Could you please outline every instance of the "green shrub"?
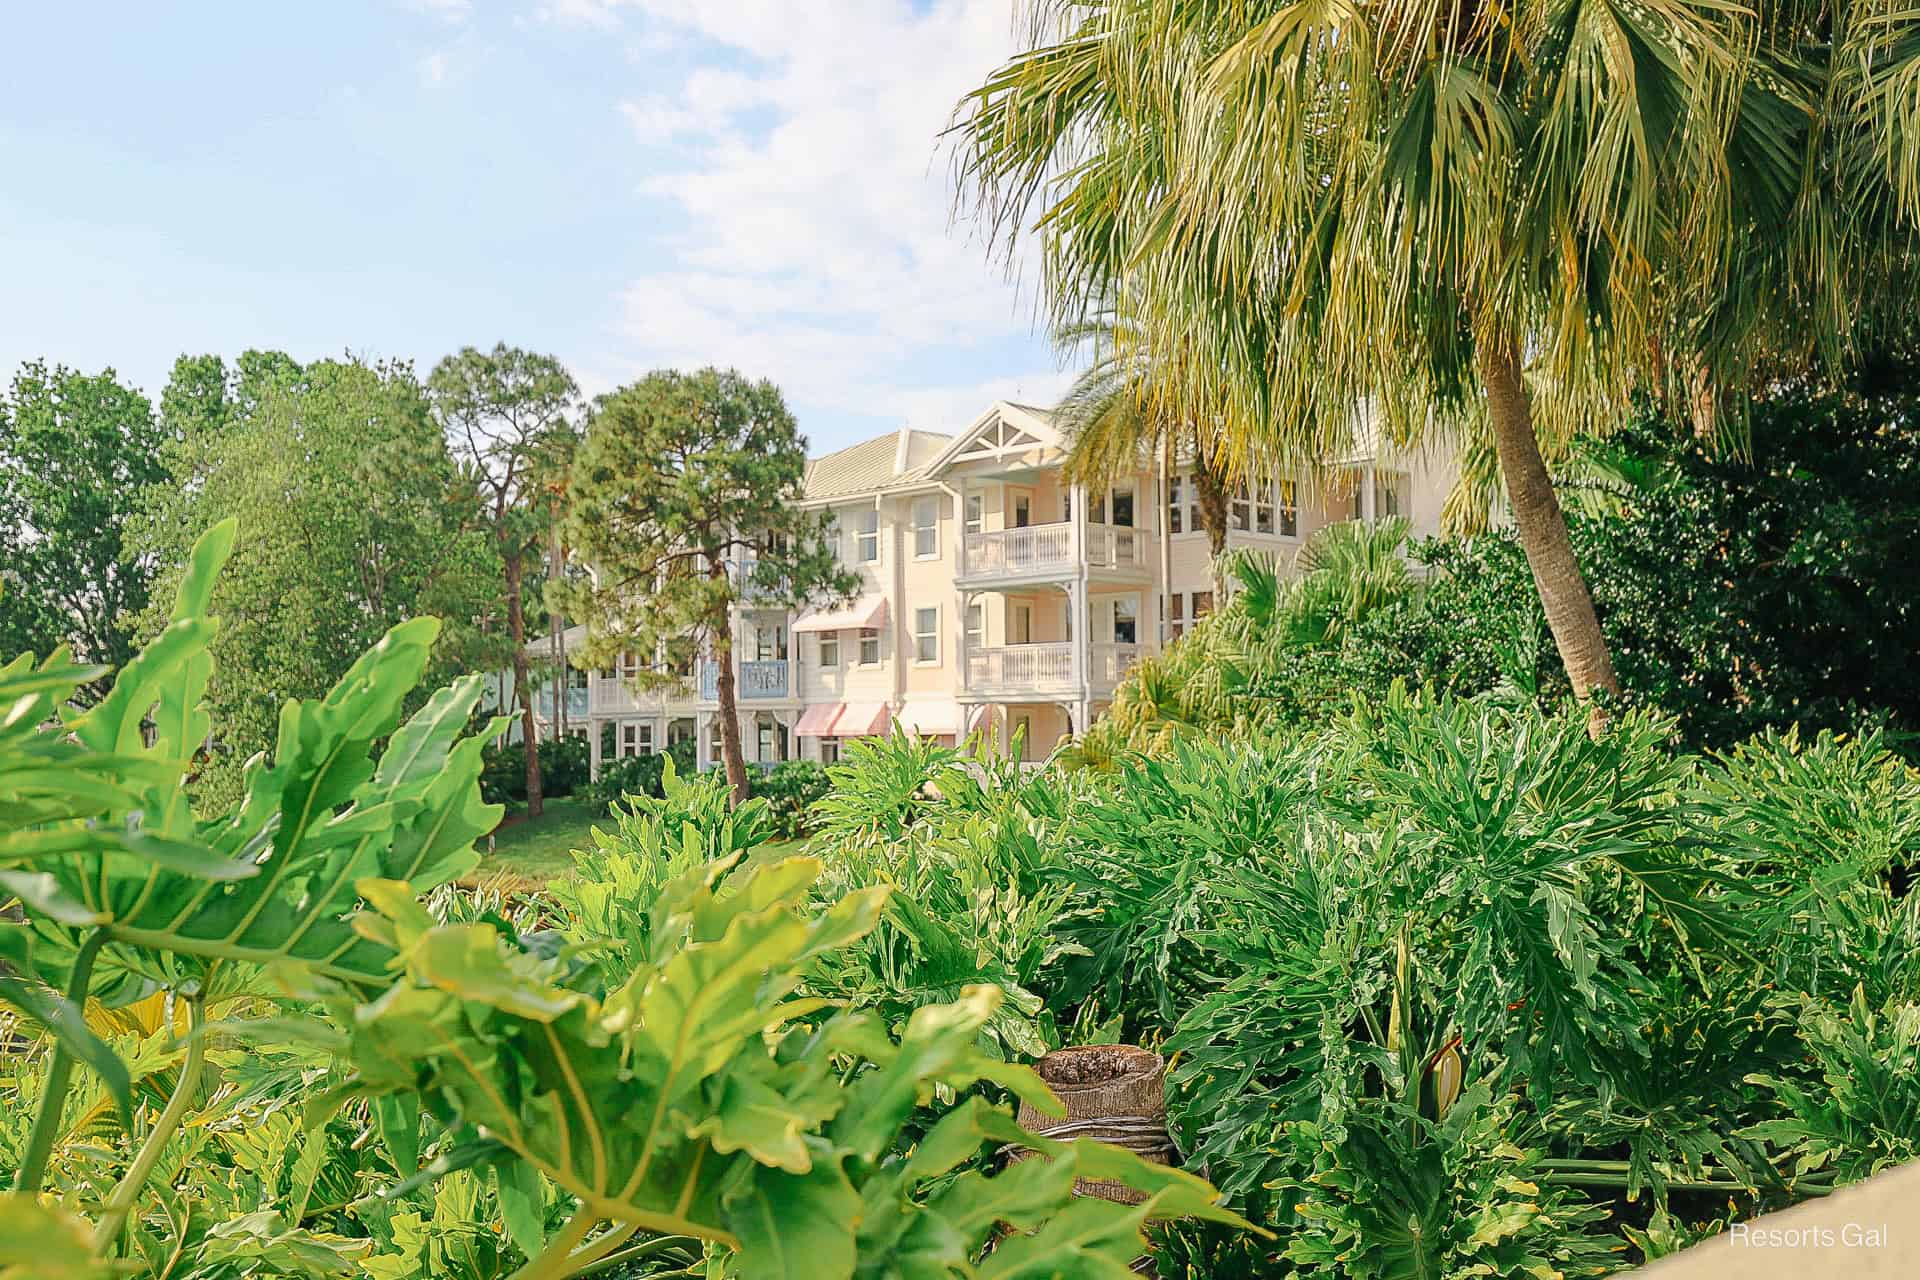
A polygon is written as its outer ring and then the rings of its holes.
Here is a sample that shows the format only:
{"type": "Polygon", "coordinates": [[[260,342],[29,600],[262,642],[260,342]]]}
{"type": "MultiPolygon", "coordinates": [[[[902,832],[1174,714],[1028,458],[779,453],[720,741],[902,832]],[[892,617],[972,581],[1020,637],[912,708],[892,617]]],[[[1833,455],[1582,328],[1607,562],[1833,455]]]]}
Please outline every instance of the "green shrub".
{"type": "Polygon", "coordinates": [[[692,741],[684,740],[673,744],[663,753],[648,753],[603,759],[599,778],[585,784],[579,793],[594,814],[608,814],[614,812],[617,802],[628,795],[658,798],[662,795],[662,780],[667,760],[671,757],[680,773],[693,772],[696,749],[692,741]]]}
{"type": "Polygon", "coordinates": [[[807,857],[740,863],[766,834],[764,801],[730,814],[717,779],[636,804],[621,832],[649,856],[648,876],[677,856],[687,872],[656,880],[644,915],[616,911],[576,950],[551,933],[521,933],[492,900],[465,901],[447,887],[477,862],[473,842],[499,820],[478,788],[483,747],[504,723],[470,724],[483,680],[464,678],[402,718],[438,630],[431,618],[396,626],[326,697],[287,703],[273,760],[250,769],[243,804],[197,823],[184,790],[195,748],[207,738],[208,592],[234,534],[224,523],[200,541],[169,625],[90,710],[71,711],[72,691],[104,673],[55,657],[0,666],[0,994],[37,1038],[0,1079],[0,1166],[17,1193],[0,1197],[5,1259],[57,1280],[114,1275],[230,1280],[251,1276],[569,1276],[693,1267],[788,1280],[976,1270],[987,1250],[1005,1274],[1123,1273],[1151,1220],[1188,1215],[1235,1224],[1204,1182],[1100,1144],[1037,1139],[979,1096],[929,1111],[984,1080],[1049,1112],[1058,1109],[1036,1074],[978,1049],[1003,997],[985,985],[909,1013],[898,1027],[806,992],[813,968],[867,936],[888,909],[884,884],[837,897],[815,891],[823,866],[807,857]],[[1136,1206],[1073,1198],[1075,1179],[1120,1180],[1146,1197],[1136,1206]],[[1009,1143],[1039,1157],[996,1174],[987,1155],[1009,1143]]]}
{"type": "MultiPolygon", "coordinates": [[[[541,740],[538,748],[542,774],[543,795],[548,798],[574,796],[588,783],[590,768],[590,747],[586,738],[570,735],[563,738],[541,740]]],[[[481,779],[482,793],[488,802],[523,807],[526,801],[526,758],[523,744],[514,741],[490,748],[486,754],[481,779]]]]}
{"type": "Polygon", "coordinates": [[[750,772],[750,794],[767,801],[776,839],[795,840],[809,833],[809,810],[831,790],[827,767],[817,762],[802,760],[789,760],[750,772]]]}

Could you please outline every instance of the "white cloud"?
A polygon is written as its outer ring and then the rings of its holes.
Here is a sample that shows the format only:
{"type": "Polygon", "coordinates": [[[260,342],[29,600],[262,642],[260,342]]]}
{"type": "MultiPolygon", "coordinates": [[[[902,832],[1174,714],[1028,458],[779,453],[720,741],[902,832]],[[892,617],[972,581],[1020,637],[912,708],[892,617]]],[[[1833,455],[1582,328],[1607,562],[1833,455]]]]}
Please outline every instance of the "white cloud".
{"type": "Polygon", "coordinates": [[[420,73],[423,83],[431,87],[438,86],[445,83],[450,70],[450,57],[445,51],[436,51],[423,57],[420,62],[420,73]]]}
{"type": "Polygon", "coordinates": [[[685,229],[660,247],[662,266],[624,287],[621,328],[637,370],[664,364],[727,363],[778,381],[795,403],[836,413],[907,417],[928,428],[963,426],[998,393],[1049,401],[1065,381],[1057,372],[992,369],[987,349],[1020,347],[1022,364],[1045,364],[1031,345],[1032,313],[965,223],[953,225],[948,158],[938,139],[960,97],[1014,50],[1009,0],[819,0],[799,5],[776,0],[549,0],[577,21],[620,22],[652,34],[673,33],[682,64],[691,50],[693,66],[675,85],[650,80],[646,94],[617,104],[638,138],[667,154],[641,183],[642,193],[677,213],[685,229]]]}

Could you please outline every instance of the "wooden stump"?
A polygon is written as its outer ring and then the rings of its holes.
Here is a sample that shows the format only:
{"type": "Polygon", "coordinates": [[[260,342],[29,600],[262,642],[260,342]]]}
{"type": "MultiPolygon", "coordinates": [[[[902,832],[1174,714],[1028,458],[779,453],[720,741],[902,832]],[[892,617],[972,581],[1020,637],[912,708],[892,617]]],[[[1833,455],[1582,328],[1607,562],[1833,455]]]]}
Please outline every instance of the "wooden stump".
{"type": "MultiPolygon", "coordinates": [[[[1177,1154],[1167,1129],[1164,1084],[1166,1064],[1160,1054],[1132,1045],[1075,1046],[1049,1053],[1034,1065],[1064,1106],[1067,1114],[1061,1119],[1045,1116],[1023,1103],[1017,1115],[1018,1124],[1039,1136],[1063,1140],[1089,1138],[1119,1146],[1155,1163],[1172,1164],[1177,1154]]],[[[1075,1193],[1132,1205],[1147,1197],[1122,1184],[1082,1179],[1076,1182],[1075,1193]]],[[[1032,1153],[1017,1151],[1008,1154],[1010,1164],[1032,1153]]]]}

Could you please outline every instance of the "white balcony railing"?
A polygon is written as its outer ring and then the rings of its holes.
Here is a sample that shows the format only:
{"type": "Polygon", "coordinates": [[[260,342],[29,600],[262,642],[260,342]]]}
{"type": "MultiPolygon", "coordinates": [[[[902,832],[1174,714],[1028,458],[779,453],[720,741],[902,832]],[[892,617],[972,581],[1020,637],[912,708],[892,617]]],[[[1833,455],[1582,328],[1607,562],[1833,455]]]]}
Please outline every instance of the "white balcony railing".
{"type": "MultiPolygon", "coordinates": [[[[789,694],[789,663],[784,659],[769,660],[741,660],[737,664],[736,698],[743,701],[785,698],[789,694]]],[[[707,661],[701,665],[701,698],[711,701],[718,698],[718,663],[707,661]]]]}
{"type": "Polygon", "coordinates": [[[1096,692],[1110,692],[1143,651],[1142,645],[1110,642],[1090,644],[1088,659],[1089,666],[1088,677],[1091,688],[1096,692]]]}
{"type": "Polygon", "coordinates": [[[970,692],[989,694],[1006,694],[1073,691],[1075,685],[1072,643],[1035,643],[973,649],[969,652],[967,686],[970,692]]]}
{"type": "Polygon", "coordinates": [[[1144,569],[1150,564],[1147,532],[1129,527],[1100,524],[1086,524],[1084,553],[1076,544],[1076,526],[1068,521],[1001,530],[967,533],[962,541],[959,575],[962,579],[1037,577],[1076,570],[1084,560],[1089,569],[1144,569]]]}
{"type": "MultiPolygon", "coordinates": [[[[973,649],[968,653],[967,688],[969,693],[997,696],[1028,694],[1075,694],[1078,689],[1074,666],[1074,644],[1067,642],[1001,646],[973,649]]],[[[1090,695],[1098,696],[1110,693],[1144,649],[1139,644],[1109,643],[1089,644],[1087,654],[1087,678],[1090,695]]]]}

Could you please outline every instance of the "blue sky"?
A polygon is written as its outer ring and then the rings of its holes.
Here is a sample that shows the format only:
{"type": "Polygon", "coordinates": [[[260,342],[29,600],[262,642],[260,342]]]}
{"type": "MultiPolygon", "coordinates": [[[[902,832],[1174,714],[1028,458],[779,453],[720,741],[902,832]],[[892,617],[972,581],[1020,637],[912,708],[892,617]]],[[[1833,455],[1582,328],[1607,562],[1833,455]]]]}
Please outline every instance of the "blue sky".
{"type": "Polygon", "coordinates": [[[930,429],[961,427],[997,395],[1048,402],[1067,380],[1034,318],[1032,288],[1016,289],[967,224],[952,224],[947,159],[936,139],[957,97],[1014,48],[1011,0],[338,0],[334,2],[108,3],[18,6],[8,15],[9,73],[0,83],[0,371],[36,355],[93,370],[109,364],[156,397],[176,354],[281,347],[304,359],[350,351],[429,364],[454,347],[503,340],[561,356],[591,393],[664,365],[730,364],[780,383],[818,450],[908,423],[930,429]]]}

